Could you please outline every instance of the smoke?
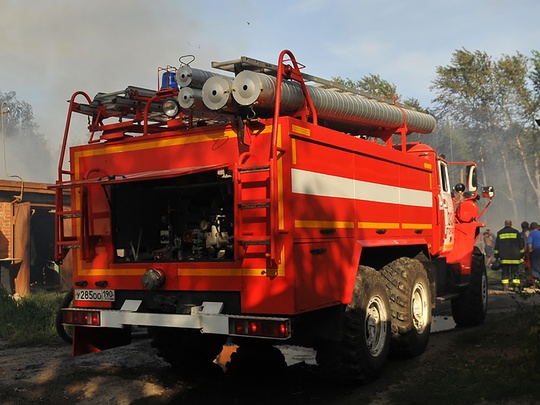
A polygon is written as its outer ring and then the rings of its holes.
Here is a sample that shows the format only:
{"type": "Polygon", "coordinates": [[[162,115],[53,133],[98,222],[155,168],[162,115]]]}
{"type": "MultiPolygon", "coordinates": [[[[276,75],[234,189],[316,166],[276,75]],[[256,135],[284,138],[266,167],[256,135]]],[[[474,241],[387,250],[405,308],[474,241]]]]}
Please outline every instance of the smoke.
{"type": "MultiPolygon", "coordinates": [[[[490,229],[497,230],[503,227],[505,220],[510,219],[517,229],[522,221],[532,222],[533,221],[540,222],[540,213],[537,194],[531,189],[524,172],[524,164],[520,159],[506,157],[506,161],[503,165],[501,152],[503,148],[507,154],[512,147],[510,140],[514,136],[499,137],[500,150],[493,153],[485,153],[483,159],[478,151],[479,147],[495,141],[490,133],[481,134],[478,139],[462,129],[456,128],[450,128],[440,124],[431,135],[420,137],[420,141],[430,145],[440,154],[445,155],[448,161],[474,161],[478,166],[478,181],[479,191],[483,187],[492,186],[496,192],[492,202],[481,221],[485,222],[490,229]],[[459,131],[464,131],[458,136],[459,131]]],[[[451,175],[451,187],[464,180],[451,175]]],[[[483,198],[479,203],[482,208],[488,200],[483,198]]]]}
{"type": "MultiPolygon", "coordinates": [[[[53,181],[66,119],[69,99],[75,91],[84,90],[91,98],[99,92],[110,92],[124,89],[130,85],[157,89],[157,67],[169,65],[178,66],[180,55],[191,54],[197,56],[193,66],[209,69],[212,60],[230,60],[232,55],[240,56],[250,37],[245,31],[249,26],[227,33],[227,40],[217,33],[219,28],[214,20],[202,18],[197,11],[200,2],[178,2],[171,0],[156,2],[121,0],[113,1],[74,2],[67,0],[54,0],[29,4],[3,0],[0,16],[0,38],[10,38],[0,42],[0,90],[4,92],[16,91],[18,100],[24,100],[32,106],[35,120],[47,142],[46,148],[22,141],[22,137],[11,134],[6,135],[8,171],[22,173],[31,181],[53,181]],[[230,41],[227,50],[218,43],[225,40],[230,41]]],[[[85,138],[86,127],[84,123],[73,130],[73,137],[85,138]]],[[[225,7],[226,13],[221,15],[224,21],[231,21],[235,11],[225,7]]],[[[246,1],[239,1],[237,5],[249,14],[252,6],[246,1]]],[[[6,177],[2,167],[0,177],[6,177]]]]}
{"type": "Polygon", "coordinates": [[[5,179],[16,180],[20,178],[25,181],[50,183],[54,182],[55,176],[55,157],[47,145],[38,145],[29,137],[22,136],[18,137],[6,136],[5,143],[5,149],[6,153],[2,156],[0,169],[1,177],[5,179]]]}

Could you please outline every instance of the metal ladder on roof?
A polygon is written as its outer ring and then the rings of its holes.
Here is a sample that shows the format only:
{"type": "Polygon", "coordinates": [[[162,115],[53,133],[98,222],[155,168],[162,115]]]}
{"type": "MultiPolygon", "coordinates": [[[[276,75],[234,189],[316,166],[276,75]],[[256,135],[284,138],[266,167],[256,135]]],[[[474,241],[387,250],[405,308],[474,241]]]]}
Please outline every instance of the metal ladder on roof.
{"type": "MultiPolygon", "coordinates": [[[[248,70],[273,76],[276,76],[279,69],[279,66],[252,58],[243,56],[238,59],[221,62],[212,62],[211,65],[214,68],[230,72],[237,73],[244,70],[248,70]]],[[[391,98],[377,96],[351,87],[346,86],[333,80],[329,80],[305,73],[301,73],[303,81],[311,86],[348,94],[352,94],[375,100],[389,104],[394,105],[394,100],[391,98]]],[[[301,68],[305,67],[302,64],[301,68]]]]}

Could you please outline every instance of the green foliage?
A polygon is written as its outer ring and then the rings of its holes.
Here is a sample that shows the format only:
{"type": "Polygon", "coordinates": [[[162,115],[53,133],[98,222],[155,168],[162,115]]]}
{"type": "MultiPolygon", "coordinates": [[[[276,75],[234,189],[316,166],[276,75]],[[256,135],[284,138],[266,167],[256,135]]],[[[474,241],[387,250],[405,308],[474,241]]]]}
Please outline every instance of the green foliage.
{"type": "Polygon", "coordinates": [[[401,102],[401,97],[397,92],[395,84],[389,82],[375,74],[370,74],[356,81],[349,78],[344,79],[340,77],[336,77],[332,78],[333,81],[349,88],[357,90],[371,96],[385,99],[394,100],[398,103],[411,108],[421,111],[426,111],[426,109],[421,106],[419,100],[412,98],[408,98],[401,102]]]}
{"type": "Polygon", "coordinates": [[[537,95],[540,94],[540,52],[533,49],[531,60],[532,68],[529,74],[529,77],[532,83],[533,92],[537,95]]]}
{"type": "Polygon", "coordinates": [[[40,292],[15,300],[4,288],[0,288],[0,324],[3,326],[0,329],[0,339],[7,341],[11,344],[19,346],[30,344],[58,341],[58,337],[55,328],[55,317],[61,303],[62,296],[58,294],[49,294],[40,292]]]}
{"type": "MultiPolygon", "coordinates": [[[[378,75],[371,74],[356,81],[352,81],[351,79],[346,79],[341,82],[348,87],[354,88],[362,91],[376,96],[388,98],[393,98],[396,93],[396,86],[383,79],[378,75]]],[[[342,81],[339,77],[336,81],[342,81]]]]}
{"type": "Polygon", "coordinates": [[[433,110],[442,125],[435,136],[428,143],[436,149],[451,149],[446,155],[457,161],[471,160],[480,163],[480,185],[493,185],[497,191],[496,204],[507,212],[492,216],[504,215],[518,220],[531,216],[531,207],[527,208],[527,202],[533,200],[532,216],[540,215],[540,144],[538,140],[539,130],[534,120],[540,105],[540,54],[534,51],[530,58],[518,52],[514,55],[503,55],[497,60],[485,52],[462,49],[454,52],[449,65],[436,67],[437,75],[430,88],[436,93],[433,110]]]}
{"type": "Polygon", "coordinates": [[[494,94],[493,90],[494,82],[492,73],[493,65],[491,57],[484,53],[478,51],[474,53],[464,50],[458,50],[453,55],[450,66],[439,66],[436,70],[437,76],[432,87],[438,94],[434,100],[437,114],[462,125],[474,128],[489,124],[492,120],[490,107],[493,103],[494,94]]]}

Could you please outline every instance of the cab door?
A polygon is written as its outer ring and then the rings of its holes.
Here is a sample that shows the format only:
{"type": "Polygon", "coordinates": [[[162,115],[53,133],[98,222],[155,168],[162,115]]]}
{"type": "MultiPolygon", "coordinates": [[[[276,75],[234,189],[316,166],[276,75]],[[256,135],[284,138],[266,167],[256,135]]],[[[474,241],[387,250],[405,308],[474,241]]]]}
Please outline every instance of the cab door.
{"type": "Polygon", "coordinates": [[[438,207],[439,210],[438,215],[440,230],[440,253],[444,253],[452,250],[454,243],[454,208],[449,179],[447,163],[439,159],[438,164],[438,178],[439,184],[438,207]]]}

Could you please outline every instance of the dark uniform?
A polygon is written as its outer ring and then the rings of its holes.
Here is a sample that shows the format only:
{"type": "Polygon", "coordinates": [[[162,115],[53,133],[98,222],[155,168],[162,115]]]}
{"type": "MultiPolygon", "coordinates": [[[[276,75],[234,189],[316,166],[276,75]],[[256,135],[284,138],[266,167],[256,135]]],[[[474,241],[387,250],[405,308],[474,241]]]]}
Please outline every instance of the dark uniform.
{"type": "Polygon", "coordinates": [[[502,273],[501,278],[502,287],[504,291],[508,290],[511,278],[512,283],[517,290],[521,288],[521,283],[519,271],[520,266],[523,262],[524,252],[525,254],[523,239],[520,234],[520,232],[512,227],[511,221],[506,221],[504,228],[498,231],[495,243],[494,256],[500,260],[502,273]]]}

